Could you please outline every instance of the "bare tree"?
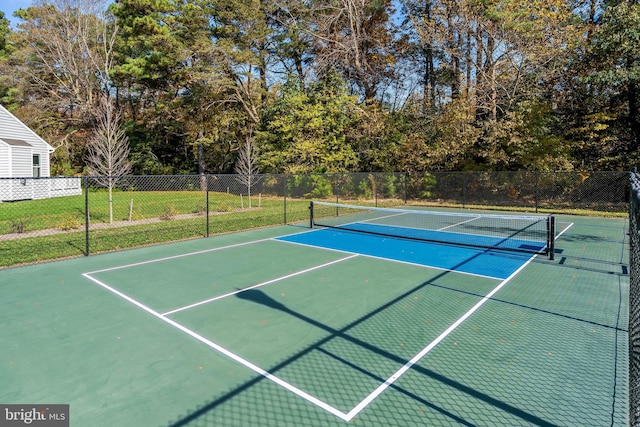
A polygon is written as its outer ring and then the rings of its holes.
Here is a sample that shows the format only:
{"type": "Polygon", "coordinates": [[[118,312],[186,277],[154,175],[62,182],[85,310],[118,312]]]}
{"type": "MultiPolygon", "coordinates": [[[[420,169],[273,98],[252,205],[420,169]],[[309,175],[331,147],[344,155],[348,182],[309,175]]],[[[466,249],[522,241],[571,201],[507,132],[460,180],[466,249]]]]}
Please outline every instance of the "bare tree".
{"type": "Polygon", "coordinates": [[[312,10],[313,22],[309,23],[308,30],[315,40],[315,68],[318,75],[324,76],[333,69],[339,69],[345,80],[358,90],[365,100],[373,100],[384,83],[394,80],[395,52],[396,45],[394,41],[396,29],[390,17],[395,13],[393,2],[389,0],[373,2],[366,0],[332,0],[328,1],[313,2],[312,10]]]}
{"type": "Polygon", "coordinates": [[[97,124],[90,142],[86,162],[91,174],[96,176],[101,185],[108,187],[109,195],[109,201],[110,223],[113,222],[113,205],[112,190],[122,176],[128,174],[132,169],[132,164],[129,160],[129,141],[121,125],[121,117],[111,100],[105,97],[102,101],[97,111],[97,124]]]}
{"type": "Polygon", "coordinates": [[[255,160],[256,154],[254,146],[252,142],[251,133],[249,133],[246,137],[244,144],[240,148],[235,168],[235,172],[239,175],[236,179],[243,185],[246,186],[249,200],[249,208],[251,208],[251,188],[259,182],[260,178],[258,175],[259,171],[255,164],[255,160]]]}
{"type": "Polygon", "coordinates": [[[76,121],[90,120],[95,106],[99,104],[101,97],[100,92],[106,90],[109,76],[104,72],[112,67],[113,47],[118,28],[111,24],[106,9],[108,3],[104,0],[34,0],[34,7],[29,8],[28,12],[22,10],[24,22],[19,25],[18,33],[23,45],[24,64],[21,68],[29,77],[33,85],[42,95],[43,100],[51,107],[66,111],[68,116],[76,121]]]}

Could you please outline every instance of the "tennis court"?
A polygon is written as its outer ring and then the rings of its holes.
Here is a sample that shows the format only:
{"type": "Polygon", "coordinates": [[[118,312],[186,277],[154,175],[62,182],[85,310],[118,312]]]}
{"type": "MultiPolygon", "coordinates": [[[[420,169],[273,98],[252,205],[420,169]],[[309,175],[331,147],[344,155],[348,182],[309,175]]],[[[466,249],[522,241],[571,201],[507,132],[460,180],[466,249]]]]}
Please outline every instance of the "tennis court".
{"type": "Polygon", "coordinates": [[[569,216],[554,216],[551,244],[549,239],[549,217],[528,216],[523,226],[514,215],[466,216],[469,211],[453,211],[437,226],[417,226],[424,214],[341,207],[340,223],[324,212],[315,216],[329,218],[322,227],[284,226],[0,271],[0,343],[0,403],[69,403],[72,426],[299,426],[550,425],[621,426],[628,425],[628,229],[626,220],[569,216]],[[464,223],[472,240],[458,242],[458,228],[464,223]],[[419,217],[419,222],[395,223],[397,217],[419,217]],[[449,233],[439,242],[432,232],[449,233]]]}

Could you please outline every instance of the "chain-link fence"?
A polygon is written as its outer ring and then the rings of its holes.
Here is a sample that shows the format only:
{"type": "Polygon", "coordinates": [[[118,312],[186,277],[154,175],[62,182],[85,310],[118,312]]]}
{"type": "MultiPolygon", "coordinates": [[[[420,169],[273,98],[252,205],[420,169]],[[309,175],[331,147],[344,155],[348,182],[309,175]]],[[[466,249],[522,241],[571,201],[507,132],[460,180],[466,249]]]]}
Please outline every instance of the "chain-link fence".
{"type": "Polygon", "coordinates": [[[126,176],[118,178],[98,177],[77,177],[66,184],[67,195],[56,197],[48,190],[61,182],[60,178],[42,178],[0,179],[0,192],[3,201],[0,205],[0,267],[96,253],[152,244],[207,236],[214,234],[286,223],[286,188],[283,176],[256,176],[249,178],[233,175],[126,176]],[[22,187],[30,190],[16,191],[22,187]]]}
{"type": "Polygon", "coordinates": [[[109,180],[105,177],[40,178],[0,178],[0,257],[0,267],[96,253],[164,242],[208,236],[215,234],[281,224],[289,224],[308,220],[308,203],[309,199],[379,206],[392,206],[407,203],[492,208],[524,208],[530,211],[544,209],[554,212],[588,209],[609,212],[624,212],[628,209],[629,193],[628,172],[554,173],[528,172],[435,172],[420,174],[388,173],[356,173],[301,175],[213,175],[127,176],[109,180]]]}
{"type": "Polygon", "coordinates": [[[630,247],[630,267],[629,271],[630,279],[629,304],[629,356],[630,378],[629,382],[630,398],[630,426],[640,426],[640,227],[640,174],[631,172],[630,210],[629,219],[630,247]]]}
{"type": "Polygon", "coordinates": [[[535,172],[519,171],[517,172],[438,172],[422,174],[412,174],[407,177],[408,198],[438,204],[450,204],[466,206],[481,206],[494,207],[498,206],[526,208],[537,211],[541,209],[556,211],[583,209],[613,212],[626,212],[628,205],[628,174],[624,172],[535,172]]]}

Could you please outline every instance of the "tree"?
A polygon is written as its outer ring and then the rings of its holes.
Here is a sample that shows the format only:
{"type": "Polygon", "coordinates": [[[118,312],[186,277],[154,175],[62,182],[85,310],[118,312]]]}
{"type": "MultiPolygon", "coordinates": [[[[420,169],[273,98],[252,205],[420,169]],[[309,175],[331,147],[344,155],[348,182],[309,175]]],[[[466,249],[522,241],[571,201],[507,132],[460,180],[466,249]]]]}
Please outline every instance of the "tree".
{"type": "Polygon", "coordinates": [[[315,39],[315,63],[316,71],[320,77],[325,76],[333,69],[340,70],[345,82],[352,84],[356,92],[366,101],[372,100],[377,96],[382,83],[387,80],[392,79],[395,61],[394,48],[394,26],[389,17],[394,13],[391,0],[332,0],[318,3],[314,6],[312,32],[315,39]]]}
{"type": "Polygon", "coordinates": [[[639,158],[638,153],[640,146],[640,4],[634,1],[610,2],[601,18],[599,27],[593,34],[592,56],[587,58],[594,65],[593,70],[586,80],[590,83],[602,89],[601,95],[609,101],[607,108],[608,115],[618,115],[617,124],[612,130],[618,130],[616,137],[618,143],[614,150],[618,167],[631,168],[639,158]]]}
{"type": "MultiPolygon", "coordinates": [[[[463,94],[474,101],[475,121],[497,120],[523,99],[534,99],[552,92],[558,75],[565,69],[566,53],[574,49],[581,33],[572,10],[572,4],[564,0],[471,1],[435,0],[428,3],[429,8],[412,8],[418,14],[413,21],[422,45],[427,52],[438,52],[436,65],[446,70],[449,87],[441,96],[452,100],[463,94]]],[[[411,6],[413,0],[407,0],[411,6]]]]}
{"type": "Polygon", "coordinates": [[[337,73],[333,72],[320,82],[312,84],[308,89],[300,86],[297,79],[292,78],[282,88],[282,96],[265,112],[266,126],[260,134],[261,148],[260,164],[264,170],[273,173],[325,173],[346,172],[356,169],[358,162],[357,153],[346,139],[347,130],[353,123],[354,113],[357,109],[355,96],[348,95],[344,82],[337,73]]]}
{"type": "Polygon", "coordinates": [[[238,176],[236,179],[247,188],[249,208],[252,208],[251,199],[251,188],[260,181],[259,171],[256,165],[256,155],[254,146],[252,140],[252,136],[250,133],[246,138],[244,143],[242,144],[238,153],[238,157],[236,162],[235,171],[238,176]]]}
{"type": "Polygon", "coordinates": [[[7,52],[7,42],[10,31],[9,22],[5,17],[4,12],[0,11],[0,61],[6,56],[7,52]]]}
{"type": "Polygon", "coordinates": [[[12,33],[8,19],[5,18],[4,13],[0,11],[0,102],[6,107],[11,110],[14,110],[16,106],[15,97],[17,90],[14,86],[15,78],[12,71],[12,67],[8,59],[12,50],[11,46],[9,42],[9,38],[12,33]]]}
{"type": "Polygon", "coordinates": [[[314,39],[310,26],[311,7],[303,2],[296,0],[265,0],[265,3],[272,4],[269,24],[272,29],[271,37],[272,41],[270,46],[273,51],[272,65],[279,62],[279,66],[272,67],[272,73],[287,76],[295,76],[303,86],[314,69],[313,65],[314,57],[313,51],[314,39]],[[284,69],[284,74],[279,70],[284,69]]]}
{"type": "Polygon", "coordinates": [[[108,75],[104,73],[111,68],[111,51],[114,35],[105,28],[108,24],[101,11],[104,3],[91,0],[55,0],[51,2],[40,1],[38,5],[16,12],[23,21],[18,26],[18,43],[21,48],[18,54],[25,61],[21,71],[27,75],[31,83],[31,92],[39,94],[39,101],[47,104],[49,109],[64,111],[68,120],[73,120],[77,126],[91,121],[95,107],[99,104],[102,92],[107,90],[108,75]]]}
{"type": "Polygon", "coordinates": [[[85,136],[93,128],[95,112],[104,94],[110,91],[109,72],[113,65],[113,44],[117,35],[117,28],[111,24],[109,16],[104,13],[105,2],[89,0],[52,0],[51,2],[37,1],[34,6],[15,12],[22,20],[9,41],[13,51],[7,61],[13,66],[14,76],[13,91],[20,91],[18,115],[26,118],[28,124],[53,145],[57,149],[52,157],[54,171],[68,173],[81,172],[85,148],[85,136]],[[40,116],[36,122],[34,115],[40,116]]]}
{"type": "Polygon", "coordinates": [[[97,181],[108,188],[109,200],[110,223],[113,222],[113,205],[112,190],[122,176],[128,174],[132,169],[132,165],[129,159],[129,143],[125,133],[121,126],[121,116],[115,109],[114,103],[110,99],[105,98],[98,109],[96,118],[97,124],[87,152],[86,163],[90,173],[95,176],[97,181]]]}

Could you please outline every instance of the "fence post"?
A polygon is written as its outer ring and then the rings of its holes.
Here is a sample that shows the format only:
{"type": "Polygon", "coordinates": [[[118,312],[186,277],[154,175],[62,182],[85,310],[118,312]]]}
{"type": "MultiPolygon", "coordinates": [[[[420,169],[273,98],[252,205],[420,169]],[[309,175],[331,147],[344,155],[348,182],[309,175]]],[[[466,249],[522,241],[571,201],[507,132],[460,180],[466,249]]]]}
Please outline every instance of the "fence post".
{"type": "Polygon", "coordinates": [[[88,177],[84,176],[83,179],[85,198],[85,252],[84,256],[89,256],[90,246],[90,242],[89,240],[90,236],[89,231],[90,223],[89,200],[88,194],[89,190],[88,181],[88,177]]]}
{"type": "Polygon", "coordinates": [[[466,206],[466,177],[467,173],[463,171],[462,174],[462,207],[465,208],[466,206]]]}
{"type": "Polygon", "coordinates": [[[373,178],[374,188],[373,187],[374,197],[374,206],[377,207],[378,207],[378,188],[379,184],[378,179],[377,179],[379,175],[375,173],[372,174],[373,178]]]}
{"type": "Polygon", "coordinates": [[[209,208],[209,174],[205,174],[206,198],[206,207],[205,211],[206,215],[206,237],[210,237],[210,229],[209,208]]]}
{"type": "Polygon", "coordinates": [[[404,199],[403,201],[406,206],[407,202],[407,178],[408,172],[404,172],[403,175],[403,189],[404,193],[403,198],[404,199]]]}
{"type": "Polygon", "coordinates": [[[534,198],[535,204],[535,213],[538,213],[539,203],[538,199],[539,185],[539,176],[540,172],[539,171],[535,171],[535,194],[534,198]]]}
{"type": "Polygon", "coordinates": [[[283,206],[284,204],[284,216],[283,214],[284,221],[284,225],[288,224],[287,223],[287,176],[288,175],[284,174],[282,175],[283,179],[283,192],[284,196],[283,197],[284,201],[283,206]]]}

